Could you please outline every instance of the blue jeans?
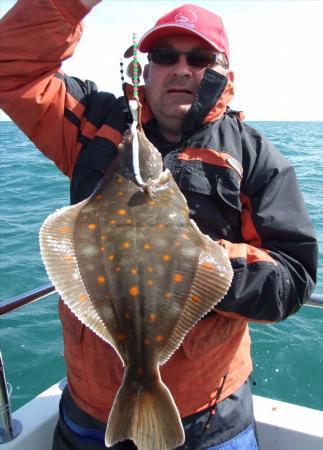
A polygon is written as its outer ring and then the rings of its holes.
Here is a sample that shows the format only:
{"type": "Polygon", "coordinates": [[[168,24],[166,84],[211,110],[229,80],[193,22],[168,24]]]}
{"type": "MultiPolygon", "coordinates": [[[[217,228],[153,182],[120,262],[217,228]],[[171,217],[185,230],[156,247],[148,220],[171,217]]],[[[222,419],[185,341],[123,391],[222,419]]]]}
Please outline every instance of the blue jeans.
{"type": "Polygon", "coordinates": [[[215,446],[209,447],[204,450],[259,450],[254,431],[252,426],[249,427],[242,431],[238,435],[231,439],[221,444],[215,446]]]}

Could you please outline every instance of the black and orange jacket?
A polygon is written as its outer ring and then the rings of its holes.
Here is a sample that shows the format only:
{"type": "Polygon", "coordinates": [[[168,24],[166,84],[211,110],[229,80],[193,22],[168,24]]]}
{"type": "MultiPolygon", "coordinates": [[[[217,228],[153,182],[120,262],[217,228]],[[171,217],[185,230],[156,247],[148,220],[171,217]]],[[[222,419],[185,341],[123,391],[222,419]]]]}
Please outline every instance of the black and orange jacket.
{"type": "MultiPolygon", "coordinates": [[[[286,159],[258,132],[243,122],[226,106],[233,94],[233,87],[220,75],[208,68],[182,129],[180,141],[175,145],[168,142],[160,135],[156,122],[143,98],[144,108],[142,117],[146,134],[163,154],[165,166],[169,168],[188,202],[190,214],[202,231],[225,247],[229,254],[235,274],[231,288],[214,313],[199,323],[186,337],[183,344],[161,371],[164,380],[171,390],[182,416],[189,415],[208,406],[213,401],[223,376],[228,373],[221,400],[235,391],[249,375],[251,367],[247,321],[252,320],[265,322],[280,321],[298,310],[314,289],[317,260],[317,243],[293,169],[286,159]]],[[[19,0],[14,8],[1,20],[0,28],[0,106],[48,158],[52,159],[62,172],[71,178],[71,199],[74,204],[90,194],[115,156],[128,120],[124,100],[108,93],[98,92],[94,83],[66,76],[61,69],[61,62],[72,54],[82,31],[81,19],[88,11],[75,0],[19,0]]],[[[60,311],[63,328],[69,386],[73,397],[80,407],[101,420],[105,420],[122,377],[122,366],[114,351],[81,324],[61,302],[60,311]]]]}

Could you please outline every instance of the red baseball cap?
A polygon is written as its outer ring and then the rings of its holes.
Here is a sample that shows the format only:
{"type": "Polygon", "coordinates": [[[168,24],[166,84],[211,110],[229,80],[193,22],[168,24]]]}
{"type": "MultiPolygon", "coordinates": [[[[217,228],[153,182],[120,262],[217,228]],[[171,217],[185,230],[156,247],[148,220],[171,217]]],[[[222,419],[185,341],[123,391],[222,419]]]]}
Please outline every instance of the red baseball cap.
{"type": "Polygon", "coordinates": [[[216,50],[225,54],[229,61],[229,45],[227,35],[225,31],[221,17],[214,13],[208,10],[193,4],[184,4],[161,17],[156,23],[155,26],[145,33],[140,40],[138,46],[140,51],[144,53],[150,51],[153,47],[154,43],[161,38],[173,34],[186,34],[198,36],[208,43],[216,50]]]}

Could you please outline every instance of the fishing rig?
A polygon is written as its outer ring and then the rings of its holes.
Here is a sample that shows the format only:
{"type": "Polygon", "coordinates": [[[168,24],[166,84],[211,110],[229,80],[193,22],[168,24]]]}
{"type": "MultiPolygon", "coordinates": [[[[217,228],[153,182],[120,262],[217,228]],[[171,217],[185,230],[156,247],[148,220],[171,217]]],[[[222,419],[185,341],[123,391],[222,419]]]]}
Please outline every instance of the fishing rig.
{"type": "MultiPolygon", "coordinates": [[[[128,65],[126,73],[131,78],[133,87],[132,92],[132,96],[129,100],[126,90],[126,85],[124,77],[123,60],[120,61],[120,70],[122,86],[126,100],[128,98],[128,106],[132,121],[131,130],[133,153],[133,167],[135,179],[139,186],[144,187],[146,185],[142,179],[140,172],[139,157],[139,152],[138,129],[142,131],[141,116],[141,110],[142,106],[139,99],[139,84],[142,71],[138,58],[138,45],[135,32],[133,33],[131,50],[132,48],[132,60],[128,65]]],[[[129,48],[125,54],[125,55],[129,55],[129,48]]]]}

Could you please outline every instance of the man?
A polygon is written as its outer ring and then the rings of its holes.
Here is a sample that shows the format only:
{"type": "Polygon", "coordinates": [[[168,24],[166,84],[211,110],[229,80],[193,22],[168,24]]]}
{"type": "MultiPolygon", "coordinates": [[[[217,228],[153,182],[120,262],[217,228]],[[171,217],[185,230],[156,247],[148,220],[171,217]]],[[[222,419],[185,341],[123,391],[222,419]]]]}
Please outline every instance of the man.
{"type": "MultiPolygon", "coordinates": [[[[249,320],[268,322],[280,321],[298,310],[314,289],[317,259],[317,246],[314,233],[292,168],[283,156],[255,130],[241,122],[242,116],[226,107],[233,96],[233,73],[230,69],[228,40],[220,16],[195,5],[184,5],[165,15],[139,41],[139,50],[148,53],[148,63],[144,70],[145,89],[140,88],[140,98],[143,105],[142,118],[145,133],[163,155],[165,166],[169,168],[188,201],[191,215],[202,231],[227,249],[235,274],[231,288],[219,306],[189,332],[182,345],[161,369],[162,378],[171,390],[183,420],[186,436],[182,449],[257,449],[251,395],[247,380],[252,369],[248,325],[249,320]]],[[[99,0],[18,0],[17,4],[1,21],[0,77],[1,107],[45,154],[71,179],[71,202],[76,203],[90,194],[115,156],[128,120],[123,101],[107,93],[98,93],[95,84],[66,76],[60,68],[61,61],[71,55],[81,32],[80,20],[99,0]]],[[[114,351],[79,322],[60,300],[59,310],[63,328],[68,381],[60,406],[60,417],[54,440],[54,450],[86,450],[102,448],[107,416],[122,378],[122,367],[114,351]]],[[[113,450],[135,448],[131,441],[114,445],[113,450]]]]}

